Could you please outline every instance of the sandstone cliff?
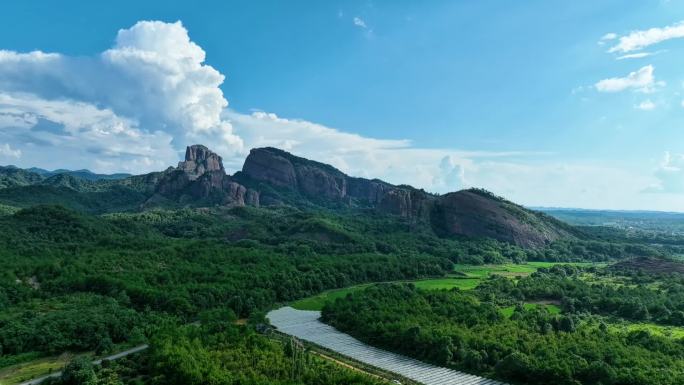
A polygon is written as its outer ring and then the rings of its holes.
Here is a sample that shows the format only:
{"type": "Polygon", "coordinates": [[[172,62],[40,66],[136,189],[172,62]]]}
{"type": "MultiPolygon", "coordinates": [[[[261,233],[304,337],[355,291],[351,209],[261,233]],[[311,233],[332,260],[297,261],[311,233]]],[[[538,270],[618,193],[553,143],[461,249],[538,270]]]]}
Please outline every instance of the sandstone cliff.
{"type": "MultiPolygon", "coordinates": [[[[155,184],[155,193],[181,203],[200,203],[222,205],[237,205],[241,206],[246,204],[254,206],[259,206],[259,195],[257,191],[251,190],[234,181],[225,172],[221,157],[202,145],[187,146],[184,162],[179,162],[178,167],[167,169],[155,184]]],[[[153,197],[155,201],[159,198],[153,197]]]]}
{"type": "Polygon", "coordinates": [[[344,203],[353,206],[365,206],[376,207],[385,212],[409,218],[417,218],[426,217],[429,211],[428,206],[435,196],[408,186],[397,186],[378,180],[350,177],[332,166],[292,155],[282,150],[274,148],[258,148],[251,150],[243,166],[242,173],[250,179],[266,183],[293,191],[311,199],[344,203]]]}
{"type": "MultiPolygon", "coordinates": [[[[349,206],[370,207],[382,212],[430,224],[436,232],[445,236],[461,235],[475,237],[488,237],[526,247],[539,247],[561,238],[572,236],[572,228],[542,214],[524,208],[482,190],[465,190],[439,196],[408,186],[397,186],[378,180],[350,177],[332,166],[302,158],[276,148],[258,148],[251,151],[244,164],[242,174],[252,180],[306,197],[316,202],[332,202],[349,206]]],[[[283,200],[271,198],[275,203],[283,200]]]]}

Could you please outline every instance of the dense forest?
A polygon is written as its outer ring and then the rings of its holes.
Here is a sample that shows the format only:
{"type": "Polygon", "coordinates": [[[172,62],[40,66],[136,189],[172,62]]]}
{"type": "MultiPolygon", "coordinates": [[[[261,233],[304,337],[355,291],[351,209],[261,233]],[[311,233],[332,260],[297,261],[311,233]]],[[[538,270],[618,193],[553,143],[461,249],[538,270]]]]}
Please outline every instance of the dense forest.
{"type": "MultiPolygon", "coordinates": [[[[552,315],[543,307],[528,309],[518,305],[510,318],[504,316],[496,304],[480,299],[490,295],[492,291],[465,293],[458,290],[444,291],[423,291],[410,284],[380,284],[327,304],[323,311],[324,321],[371,344],[434,363],[515,383],[544,384],[624,384],[674,385],[684,383],[684,339],[675,340],[644,331],[616,332],[600,317],[576,311],[552,315]]],[[[548,271],[534,274],[547,275],[548,271]]]]}
{"type": "Polygon", "coordinates": [[[571,266],[556,266],[533,273],[531,276],[514,281],[495,276],[478,287],[478,294],[481,299],[501,304],[513,304],[525,301],[549,300],[558,302],[566,313],[591,313],[614,316],[634,321],[651,321],[662,325],[684,326],[684,276],[678,273],[666,274],[650,274],[631,270],[603,269],[582,269],[571,266]]]}
{"type": "Polygon", "coordinates": [[[533,259],[567,260],[584,259],[603,260],[633,252],[633,246],[592,241],[570,245],[566,243],[554,244],[545,251],[523,249],[493,240],[443,239],[391,218],[361,214],[334,215],[326,212],[305,212],[293,209],[268,210],[241,207],[228,210],[153,211],[136,214],[87,215],[56,206],[38,206],[0,217],[0,257],[4,265],[0,289],[0,304],[6,310],[0,316],[0,342],[6,355],[35,350],[52,353],[64,349],[94,348],[99,339],[108,337],[117,342],[129,339],[119,330],[136,331],[160,314],[191,322],[201,310],[227,306],[242,317],[280,303],[314,294],[326,289],[361,283],[444,275],[454,263],[492,263],[533,259]],[[92,329],[97,335],[83,334],[77,339],[73,336],[77,331],[69,321],[71,315],[84,318],[93,313],[92,329]],[[63,332],[63,338],[45,338],[63,332]],[[111,320],[104,319],[97,314],[110,314],[111,320]]]}
{"type": "Polygon", "coordinates": [[[121,385],[125,383],[164,385],[298,384],[305,385],[323,384],[338,385],[379,385],[381,381],[372,377],[338,365],[315,355],[294,340],[275,340],[256,333],[252,327],[236,325],[237,318],[232,311],[218,311],[202,312],[201,324],[160,328],[153,338],[151,351],[146,355],[135,360],[104,362],[102,366],[93,366],[88,359],[76,359],[69,363],[60,376],[44,383],[55,385],[121,385]]]}

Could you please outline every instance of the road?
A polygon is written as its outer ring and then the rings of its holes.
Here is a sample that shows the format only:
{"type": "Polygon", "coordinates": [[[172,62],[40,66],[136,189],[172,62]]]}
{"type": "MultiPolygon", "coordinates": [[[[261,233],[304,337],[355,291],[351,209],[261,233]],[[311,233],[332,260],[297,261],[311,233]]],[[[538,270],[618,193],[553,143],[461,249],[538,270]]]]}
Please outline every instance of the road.
{"type": "Polygon", "coordinates": [[[436,366],[367,345],[346,334],[339,331],[330,326],[319,321],[320,311],[302,311],[287,306],[267,313],[267,317],[274,326],[281,332],[326,348],[352,359],[401,376],[426,385],[506,385],[497,381],[468,374],[454,370],[436,366]]]}
{"type": "MultiPolygon", "coordinates": [[[[139,352],[148,348],[149,346],[145,344],[115,354],[99,359],[92,361],[94,365],[101,365],[102,361],[107,360],[111,361],[139,352]]],[[[49,378],[55,378],[61,376],[62,372],[58,371],[53,373],[24,382],[23,382],[18,385],[34,385],[39,384],[49,378]]]]}

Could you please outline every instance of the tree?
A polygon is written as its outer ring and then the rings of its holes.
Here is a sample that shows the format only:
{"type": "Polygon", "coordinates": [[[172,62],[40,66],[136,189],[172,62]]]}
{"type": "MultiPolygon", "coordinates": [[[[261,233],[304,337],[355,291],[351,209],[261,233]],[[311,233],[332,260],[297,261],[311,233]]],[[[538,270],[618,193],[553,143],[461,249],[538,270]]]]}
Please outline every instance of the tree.
{"type": "Polygon", "coordinates": [[[563,316],[562,318],[561,316],[559,328],[561,331],[568,332],[574,332],[576,329],[575,323],[573,317],[567,316],[563,316]]]}
{"type": "Polygon", "coordinates": [[[81,356],[73,359],[65,368],[61,377],[63,385],[96,385],[98,384],[96,375],[91,362],[87,357],[81,356]]]}
{"type": "Polygon", "coordinates": [[[530,372],[531,366],[530,358],[523,353],[515,352],[507,356],[496,365],[495,369],[497,374],[502,377],[523,382],[527,380],[528,373],[530,372]]]}
{"type": "Polygon", "coordinates": [[[116,372],[109,368],[102,368],[98,373],[98,378],[97,385],[123,385],[123,383],[116,372]]]}
{"type": "Polygon", "coordinates": [[[95,351],[96,355],[100,356],[103,355],[110,353],[114,351],[114,345],[110,337],[108,335],[101,338],[95,351]]]}

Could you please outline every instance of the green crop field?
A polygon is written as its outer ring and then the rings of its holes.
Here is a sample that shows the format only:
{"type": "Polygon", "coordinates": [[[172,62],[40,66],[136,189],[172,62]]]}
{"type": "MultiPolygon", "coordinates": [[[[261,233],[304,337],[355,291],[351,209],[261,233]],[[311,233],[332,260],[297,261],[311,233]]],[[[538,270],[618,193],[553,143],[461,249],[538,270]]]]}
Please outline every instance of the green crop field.
{"type": "MultiPolygon", "coordinates": [[[[0,370],[0,385],[13,385],[60,370],[76,355],[67,353],[56,356],[46,357],[6,367],[0,370]]],[[[81,355],[93,356],[92,352],[78,354],[81,355]]]]}
{"type": "Polygon", "coordinates": [[[611,329],[616,331],[629,332],[642,330],[647,331],[652,334],[676,339],[680,339],[684,338],[684,327],[668,326],[660,325],[652,323],[647,323],[641,322],[637,323],[628,322],[611,324],[611,329]]]}
{"type": "Polygon", "coordinates": [[[360,285],[326,291],[317,295],[299,300],[291,304],[292,307],[299,310],[321,310],[327,301],[333,301],[338,298],[343,298],[349,293],[360,290],[370,285],[365,283],[364,285],[360,285]]]}
{"type": "MultiPolygon", "coordinates": [[[[432,290],[451,289],[456,287],[463,290],[470,290],[475,288],[480,282],[491,274],[496,274],[508,277],[526,276],[542,268],[546,268],[561,264],[580,266],[605,266],[605,264],[579,263],[535,262],[530,262],[523,264],[515,264],[511,263],[495,265],[469,265],[459,264],[454,266],[454,271],[461,275],[453,276],[398,282],[411,282],[421,289],[432,290]]],[[[331,290],[293,302],[291,306],[300,310],[321,310],[326,302],[344,297],[349,293],[360,290],[370,285],[363,284],[339,289],[331,290]]],[[[556,305],[548,305],[550,312],[556,313],[560,311],[556,305]]],[[[528,304],[534,306],[537,304],[528,304]]]]}
{"type": "MultiPolygon", "coordinates": [[[[311,297],[308,297],[294,302],[290,305],[299,310],[321,310],[327,301],[333,301],[338,298],[343,298],[349,293],[363,289],[371,284],[363,284],[345,288],[330,290],[311,297]]],[[[413,283],[416,287],[427,290],[432,290],[451,289],[457,287],[463,290],[469,290],[475,288],[480,282],[480,278],[446,277],[444,278],[425,279],[410,281],[397,281],[401,282],[413,283]]]]}
{"type": "Polygon", "coordinates": [[[528,262],[524,264],[513,264],[513,263],[493,265],[468,265],[458,264],[454,266],[454,271],[465,275],[471,277],[485,278],[491,274],[495,274],[512,277],[519,276],[526,276],[536,271],[541,268],[548,268],[557,265],[569,265],[585,267],[592,266],[604,267],[607,264],[597,263],[573,263],[551,262],[528,262]]]}
{"type": "Polygon", "coordinates": [[[411,281],[419,288],[429,290],[451,289],[456,287],[463,290],[468,290],[473,289],[480,283],[480,279],[474,278],[446,277],[448,278],[430,279],[411,281]]]}

